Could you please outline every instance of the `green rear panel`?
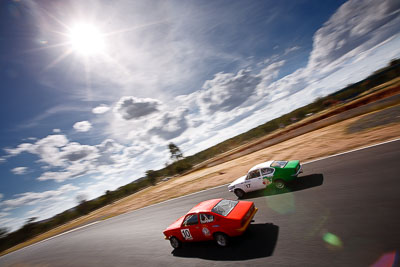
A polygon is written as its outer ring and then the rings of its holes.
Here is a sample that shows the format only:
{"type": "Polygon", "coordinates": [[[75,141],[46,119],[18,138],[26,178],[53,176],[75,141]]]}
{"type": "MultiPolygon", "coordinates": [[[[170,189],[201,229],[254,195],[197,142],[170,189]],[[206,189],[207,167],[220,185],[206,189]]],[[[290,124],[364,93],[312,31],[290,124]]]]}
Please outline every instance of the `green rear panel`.
{"type": "Polygon", "coordinates": [[[298,166],[299,162],[299,160],[292,160],[294,161],[289,161],[284,168],[287,169],[294,169],[298,166]]]}
{"type": "Polygon", "coordinates": [[[275,169],[273,180],[280,179],[284,180],[284,181],[288,182],[295,179],[296,177],[291,175],[296,174],[296,169],[299,164],[299,160],[292,160],[294,161],[289,161],[284,168],[274,167],[275,169]]]}

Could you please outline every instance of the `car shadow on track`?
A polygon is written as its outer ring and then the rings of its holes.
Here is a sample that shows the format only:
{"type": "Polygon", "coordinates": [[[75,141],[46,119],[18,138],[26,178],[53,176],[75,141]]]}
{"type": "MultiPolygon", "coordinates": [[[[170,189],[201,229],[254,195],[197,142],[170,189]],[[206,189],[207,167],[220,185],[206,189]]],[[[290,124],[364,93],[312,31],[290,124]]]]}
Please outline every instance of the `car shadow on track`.
{"type": "Polygon", "coordinates": [[[277,189],[273,184],[269,185],[266,189],[252,192],[246,194],[242,199],[247,199],[261,197],[274,195],[288,193],[303,190],[314,187],[319,186],[323,184],[323,174],[312,174],[308,175],[300,176],[297,179],[287,185],[286,188],[281,189],[277,189]]]}
{"type": "Polygon", "coordinates": [[[229,246],[224,248],[220,247],[213,241],[202,242],[184,243],[182,249],[175,249],[171,252],[175,257],[197,258],[220,261],[238,261],[272,256],[274,250],[278,239],[279,227],[271,223],[267,223],[265,224],[251,224],[245,233],[241,236],[231,238],[229,246]]]}

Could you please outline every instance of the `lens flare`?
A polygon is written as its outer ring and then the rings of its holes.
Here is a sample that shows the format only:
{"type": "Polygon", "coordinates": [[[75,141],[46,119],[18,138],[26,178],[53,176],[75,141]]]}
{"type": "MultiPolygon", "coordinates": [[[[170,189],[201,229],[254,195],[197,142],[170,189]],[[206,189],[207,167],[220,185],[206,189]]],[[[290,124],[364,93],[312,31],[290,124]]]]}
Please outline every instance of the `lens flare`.
{"type": "Polygon", "coordinates": [[[333,234],[328,232],[323,235],[323,240],[327,243],[333,246],[338,247],[342,247],[342,242],[339,237],[333,234]]]}
{"type": "Polygon", "coordinates": [[[395,251],[391,251],[393,252],[386,253],[381,256],[375,263],[370,266],[373,267],[391,267],[398,266],[397,264],[399,260],[399,256],[397,252],[395,251]]]}
{"type": "Polygon", "coordinates": [[[267,203],[268,206],[273,210],[280,214],[286,214],[291,213],[295,211],[295,202],[294,195],[291,193],[286,193],[284,194],[276,195],[272,197],[268,198],[267,203]]]}

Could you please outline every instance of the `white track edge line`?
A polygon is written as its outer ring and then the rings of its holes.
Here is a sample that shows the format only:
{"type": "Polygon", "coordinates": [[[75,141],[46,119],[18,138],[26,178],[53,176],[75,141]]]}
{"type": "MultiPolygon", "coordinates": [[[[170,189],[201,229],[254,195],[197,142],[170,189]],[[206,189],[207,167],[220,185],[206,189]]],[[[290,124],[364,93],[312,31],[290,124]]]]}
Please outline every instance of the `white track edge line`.
{"type": "Polygon", "coordinates": [[[307,164],[322,160],[337,156],[354,152],[381,145],[393,142],[400,141],[400,138],[395,138],[397,139],[394,139],[387,141],[375,144],[362,147],[347,151],[339,153],[336,154],[323,157],[303,163],[303,164],[307,164]]]}
{"type": "Polygon", "coordinates": [[[82,229],[95,224],[99,223],[101,221],[94,221],[94,222],[78,227],[59,234],[48,238],[34,244],[39,244],[41,243],[52,239],[69,233],[74,232],[74,231],[82,229]]]}
{"type": "MultiPolygon", "coordinates": [[[[308,164],[311,163],[329,158],[342,155],[345,154],[350,153],[369,148],[389,143],[397,141],[400,141],[400,138],[396,138],[391,140],[371,145],[362,147],[347,151],[319,158],[309,161],[302,163],[302,165],[308,164]]],[[[231,183],[226,183],[228,184],[225,184],[210,188],[206,189],[196,192],[181,196],[157,203],[138,209],[125,213],[115,216],[113,218],[121,215],[126,214],[132,213],[140,210],[164,203],[175,200],[185,197],[200,193],[206,191],[218,188],[229,185],[231,183]]]]}
{"type": "Polygon", "coordinates": [[[22,248],[11,252],[4,255],[0,256],[0,258],[10,255],[16,252],[18,252],[33,246],[38,245],[45,242],[50,240],[61,236],[75,231],[98,223],[101,221],[97,221],[81,226],[59,234],[45,239],[22,248]]]}

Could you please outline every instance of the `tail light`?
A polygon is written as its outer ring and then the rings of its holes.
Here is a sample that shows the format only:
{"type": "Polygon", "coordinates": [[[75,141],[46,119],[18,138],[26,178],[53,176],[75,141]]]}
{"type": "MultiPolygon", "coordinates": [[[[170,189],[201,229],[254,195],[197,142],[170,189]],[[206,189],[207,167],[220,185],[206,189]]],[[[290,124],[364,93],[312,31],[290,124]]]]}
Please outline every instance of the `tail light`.
{"type": "Polygon", "coordinates": [[[252,204],[252,205],[246,214],[241,221],[241,225],[243,226],[246,222],[247,220],[250,216],[254,210],[254,204],[252,204]]]}

